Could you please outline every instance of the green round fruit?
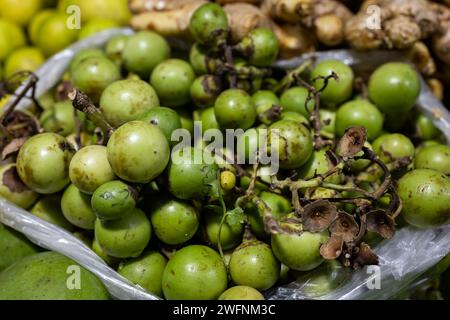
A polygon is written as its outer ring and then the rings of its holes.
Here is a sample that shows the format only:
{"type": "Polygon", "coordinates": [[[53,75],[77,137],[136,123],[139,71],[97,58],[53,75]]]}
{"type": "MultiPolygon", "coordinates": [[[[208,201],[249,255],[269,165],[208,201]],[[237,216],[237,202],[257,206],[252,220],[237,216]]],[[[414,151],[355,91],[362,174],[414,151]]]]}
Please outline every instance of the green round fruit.
{"type": "Polygon", "coordinates": [[[390,62],[378,67],[371,76],[369,80],[368,89],[369,97],[380,110],[387,114],[394,114],[398,115],[409,111],[415,104],[420,92],[420,81],[417,73],[409,64],[398,62],[390,62]]]}
{"type": "Polygon", "coordinates": [[[153,71],[150,78],[150,82],[157,93],[163,105],[170,107],[178,107],[187,104],[190,100],[190,89],[195,78],[195,74],[189,63],[179,59],[168,59],[158,64],[153,71]]]}
{"type": "Polygon", "coordinates": [[[69,67],[70,73],[73,73],[77,65],[81,62],[87,59],[92,58],[105,58],[105,54],[101,49],[95,48],[85,48],[76,53],[72,60],[71,61],[69,67]]]}
{"type": "Polygon", "coordinates": [[[216,299],[226,290],[228,281],[226,269],[218,253],[212,249],[208,247],[200,245],[192,245],[183,248],[175,253],[170,259],[164,271],[162,283],[164,296],[169,300],[212,300],[216,299]]]}
{"type": "Polygon", "coordinates": [[[331,110],[324,109],[320,109],[319,112],[320,117],[322,125],[321,130],[322,131],[329,134],[335,135],[336,131],[335,128],[336,112],[331,110]]]}
{"type": "Polygon", "coordinates": [[[56,12],[54,9],[45,9],[34,15],[30,21],[27,28],[29,37],[32,44],[36,44],[39,30],[43,23],[56,12]]]}
{"type": "Polygon", "coordinates": [[[218,179],[219,174],[217,164],[213,163],[206,163],[203,151],[197,148],[188,147],[181,150],[177,156],[173,155],[171,163],[169,164],[168,171],[169,191],[177,198],[186,200],[195,199],[203,199],[212,193],[212,186],[218,179]]]}
{"type": "Polygon", "coordinates": [[[442,173],[433,170],[425,169],[416,169],[404,175],[398,182],[397,191],[399,196],[403,203],[402,217],[410,224],[416,227],[423,228],[429,228],[443,225],[450,221],[450,203],[448,200],[450,197],[450,179],[442,173]]]}
{"type": "Polygon", "coordinates": [[[271,125],[269,129],[269,137],[268,141],[270,145],[272,156],[277,155],[279,160],[280,167],[284,169],[293,169],[298,168],[305,164],[313,153],[313,143],[311,134],[308,128],[303,124],[290,120],[280,120],[271,125]]]}
{"type": "Polygon", "coordinates": [[[213,129],[219,129],[220,127],[215,115],[215,111],[213,107],[200,111],[200,119],[202,126],[202,131],[205,132],[206,130],[213,129]]]}
{"type": "Polygon", "coordinates": [[[110,296],[107,290],[101,281],[92,273],[87,270],[76,262],[56,252],[44,252],[29,256],[17,262],[6,269],[0,275],[0,300],[109,300],[110,296]],[[77,284],[81,285],[77,290],[77,284]],[[78,283],[76,279],[81,280],[78,283]]]}
{"type": "Polygon", "coordinates": [[[225,41],[229,33],[228,17],[220,5],[213,3],[205,3],[195,10],[190,19],[189,30],[196,42],[207,45],[217,45],[225,41]]]}
{"type": "Polygon", "coordinates": [[[372,146],[375,153],[379,156],[382,161],[386,163],[390,163],[396,160],[403,158],[409,158],[413,159],[415,152],[414,146],[410,140],[405,136],[401,134],[388,134],[381,136],[373,142],[372,146]]]}
{"type": "Polygon", "coordinates": [[[13,0],[0,0],[0,7],[2,10],[0,14],[4,18],[6,18],[11,21],[22,27],[26,26],[30,21],[34,15],[35,15],[42,9],[43,5],[43,0],[25,0],[21,1],[13,0]]]}
{"type": "Polygon", "coordinates": [[[93,252],[95,253],[109,266],[110,266],[115,269],[117,267],[121,260],[118,258],[113,257],[108,255],[95,238],[94,239],[91,247],[93,252]]]}
{"type": "Polygon", "coordinates": [[[152,234],[152,230],[150,222],[143,211],[137,208],[135,208],[121,219],[110,221],[102,221],[97,218],[95,225],[95,236],[100,246],[104,249],[105,253],[113,257],[120,258],[138,257],[146,247],[150,240],[152,234]]]}
{"type": "Polygon", "coordinates": [[[66,12],[69,5],[75,5],[79,7],[81,14],[81,22],[85,23],[94,19],[109,19],[114,21],[118,24],[124,26],[128,23],[131,17],[131,13],[129,9],[127,0],[60,0],[58,4],[58,9],[61,11],[66,12]]]}
{"type": "Polygon", "coordinates": [[[207,74],[199,77],[195,79],[191,86],[190,91],[191,98],[195,105],[201,108],[205,108],[214,106],[214,102],[222,90],[220,78],[216,76],[207,74]]]}
{"type": "Polygon", "coordinates": [[[307,104],[306,103],[308,96],[308,90],[303,87],[293,87],[283,92],[280,99],[281,101],[281,105],[284,111],[291,111],[296,112],[308,118],[310,117],[310,113],[314,110],[314,106],[315,104],[313,99],[309,100],[307,104]]]}
{"type": "Polygon", "coordinates": [[[74,112],[74,108],[70,101],[62,101],[54,104],[53,108],[45,110],[41,115],[40,118],[41,127],[42,126],[46,132],[54,132],[66,137],[71,134],[75,131],[76,123],[74,112]]]}
{"type": "Polygon", "coordinates": [[[116,180],[114,181],[106,182],[96,189],[91,198],[91,206],[97,216],[100,220],[113,220],[122,218],[136,207],[136,194],[131,188],[131,187],[121,181],[116,180]]]}
{"type": "Polygon", "coordinates": [[[270,29],[264,28],[255,28],[248,33],[241,41],[237,46],[242,53],[246,55],[250,63],[258,67],[268,67],[274,63],[278,55],[279,49],[279,45],[277,36],[270,29]]]}
{"type": "Polygon", "coordinates": [[[168,198],[159,200],[155,203],[149,215],[153,228],[154,232],[158,239],[167,244],[172,245],[178,245],[186,242],[194,236],[199,226],[199,217],[196,209],[187,202],[168,198]]]}
{"type": "Polygon", "coordinates": [[[129,37],[125,35],[118,35],[113,37],[106,43],[105,50],[106,56],[110,59],[120,65],[123,61],[123,53],[129,37]]]}
{"type": "Polygon", "coordinates": [[[252,241],[244,242],[233,252],[229,264],[229,270],[231,278],[235,284],[240,285],[248,286],[261,291],[269,289],[277,282],[280,272],[280,264],[275,257],[269,245],[259,241],[254,240],[252,241]]]}
{"type": "Polygon", "coordinates": [[[263,295],[258,291],[250,287],[246,286],[237,286],[230,288],[223,293],[219,296],[218,300],[265,300],[263,295]]]}
{"type": "Polygon", "coordinates": [[[21,28],[15,24],[5,19],[0,18],[0,61],[3,61],[11,52],[17,48],[26,45],[26,40],[25,35],[21,28]]]}
{"type": "Polygon", "coordinates": [[[320,265],[324,260],[320,253],[320,248],[322,244],[326,243],[329,237],[327,231],[320,233],[311,233],[306,231],[299,235],[295,234],[282,234],[272,235],[271,243],[272,249],[276,257],[284,264],[293,270],[302,271],[308,271],[313,269],[320,265]]]}
{"type": "Polygon", "coordinates": [[[357,100],[350,101],[341,106],[336,113],[335,125],[336,133],[340,137],[344,135],[345,131],[349,128],[355,126],[361,126],[365,127],[367,134],[367,140],[372,141],[381,134],[383,126],[383,116],[379,110],[372,104],[369,101],[361,99],[355,99],[357,100]]]}
{"type": "Polygon", "coordinates": [[[53,133],[42,133],[29,138],[21,148],[17,158],[17,171],[22,181],[31,189],[36,192],[44,194],[49,194],[57,192],[65,188],[69,181],[69,167],[74,151],[73,149],[64,137],[53,133]]]}
{"type": "MultiPolygon", "coordinates": [[[[210,244],[216,248],[218,248],[219,238],[219,229],[222,221],[223,215],[222,209],[217,208],[217,210],[212,209],[205,212],[205,232],[210,244]]],[[[228,250],[233,248],[239,245],[242,241],[243,230],[243,225],[239,224],[238,226],[228,224],[227,220],[226,218],[221,229],[220,238],[221,248],[224,250],[228,250]]]]}
{"type": "Polygon", "coordinates": [[[96,19],[91,20],[84,24],[80,31],[78,35],[78,40],[81,40],[92,36],[99,32],[109,29],[121,27],[118,23],[113,20],[107,19],[96,18],[96,19]]]}
{"type": "Polygon", "coordinates": [[[217,99],[214,106],[215,115],[218,122],[223,129],[234,129],[241,128],[245,130],[251,127],[254,123],[256,119],[256,111],[251,98],[245,91],[238,89],[229,89],[222,92],[217,99]]]}
{"type": "Polygon", "coordinates": [[[24,209],[28,209],[38,198],[38,194],[33,191],[26,186],[22,181],[19,176],[17,170],[16,165],[11,163],[0,166],[0,197],[1,197],[20,207],[24,209]]]}
{"type": "Polygon", "coordinates": [[[438,145],[426,147],[419,151],[416,155],[414,164],[416,169],[432,169],[442,173],[446,175],[450,175],[450,147],[445,145],[438,145]]]}
{"type": "Polygon", "coordinates": [[[297,122],[302,123],[307,126],[309,126],[309,120],[299,113],[292,111],[282,111],[281,115],[279,120],[291,120],[297,122]]]}
{"type": "Polygon", "coordinates": [[[182,125],[180,117],[177,112],[172,109],[164,107],[154,107],[140,116],[138,120],[144,121],[151,124],[158,126],[161,130],[170,144],[176,143],[172,139],[172,134],[175,130],[180,129],[182,125]]]}
{"type": "Polygon", "coordinates": [[[327,86],[320,96],[323,103],[328,106],[334,107],[349,99],[352,94],[354,75],[352,69],[344,63],[338,60],[324,60],[316,65],[311,74],[311,80],[316,79],[313,83],[314,87],[319,90],[324,86],[324,79],[318,79],[318,77],[325,77],[331,75],[334,71],[338,77],[338,81],[333,78],[329,79],[327,86]]]}
{"type": "Polygon", "coordinates": [[[79,228],[93,231],[96,217],[91,207],[91,197],[87,195],[82,193],[77,187],[71,184],[65,191],[62,197],[61,202],[61,206],[62,212],[64,216],[70,223],[79,228]]]}
{"type": "Polygon", "coordinates": [[[52,224],[60,227],[69,231],[73,231],[74,227],[64,216],[61,209],[61,195],[51,195],[45,197],[40,200],[34,205],[30,211],[32,214],[52,224]]]}
{"type": "Polygon", "coordinates": [[[155,251],[145,252],[141,257],[123,261],[119,266],[118,273],[133,283],[143,288],[147,291],[151,293],[162,297],[162,276],[168,260],[162,255],[155,251]]]}
{"type": "Polygon", "coordinates": [[[154,89],[147,83],[141,80],[125,79],[110,84],[103,92],[100,99],[100,109],[108,123],[115,127],[117,127],[129,121],[136,120],[141,115],[159,105],[159,99],[154,89]]]}
{"type": "Polygon", "coordinates": [[[123,59],[125,68],[130,72],[136,73],[143,79],[149,79],[151,73],[156,66],[163,61],[169,58],[170,54],[170,48],[166,40],[161,36],[156,33],[149,31],[141,31],[129,37],[127,42],[123,51],[123,59]]]}
{"type": "MultiPolygon", "coordinates": [[[[317,151],[314,151],[309,159],[302,167],[297,170],[299,178],[306,180],[311,179],[320,175],[322,175],[330,171],[334,166],[329,159],[327,155],[327,149],[322,149],[317,151]]],[[[339,174],[334,174],[324,180],[331,183],[338,184],[343,180],[339,174]]]]}
{"type": "Polygon", "coordinates": [[[90,146],[87,146],[79,150],[72,159],[69,170],[70,178],[71,182],[82,192],[92,195],[97,188],[107,182],[115,179],[115,175],[113,170],[108,161],[107,154],[107,148],[99,145],[94,145],[90,146]]]}
{"type": "Polygon", "coordinates": [[[72,43],[76,41],[78,34],[78,29],[72,29],[67,27],[67,22],[68,16],[64,13],[55,13],[50,16],[42,22],[42,24],[37,32],[37,34],[35,42],[36,46],[40,48],[46,57],[56,54],[68,46],[72,43]]]}
{"type": "Polygon", "coordinates": [[[73,85],[86,94],[92,99],[94,103],[98,102],[103,91],[112,83],[119,80],[121,76],[118,68],[114,62],[106,58],[98,57],[92,57],[90,58],[86,58],[75,65],[71,73],[73,85]]]}
{"type": "Polygon", "coordinates": [[[206,54],[206,48],[201,45],[198,43],[194,43],[191,48],[190,50],[189,59],[191,65],[193,69],[197,75],[203,75],[209,73],[210,71],[208,67],[208,59],[209,59],[206,54]]]}
{"type": "MultiPolygon", "coordinates": [[[[273,218],[278,220],[284,216],[292,211],[291,202],[284,197],[280,195],[270,192],[262,191],[258,197],[270,208],[273,218]]],[[[264,240],[268,239],[270,236],[265,230],[263,218],[261,216],[260,212],[252,205],[246,209],[251,229],[259,239],[264,240]]]]}
{"type": "Polygon", "coordinates": [[[27,71],[35,71],[45,62],[45,58],[39,49],[34,47],[23,47],[18,49],[17,49],[8,56],[5,62],[4,69],[4,75],[7,79],[18,72],[26,70],[27,71]]]}
{"type": "Polygon", "coordinates": [[[240,135],[237,140],[236,148],[237,158],[238,163],[254,164],[256,160],[257,152],[262,150],[265,146],[265,141],[267,141],[267,137],[259,129],[251,128],[246,130],[244,134],[240,135]]]}
{"type": "Polygon", "coordinates": [[[108,142],[107,147],[108,160],[116,175],[122,179],[130,182],[141,183],[148,183],[162,173],[169,161],[170,155],[169,145],[166,138],[163,133],[157,126],[141,121],[132,121],[123,125],[114,132],[108,142]]]}
{"type": "Polygon", "coordinates": [[[428,117],[421,113],[420,113],[415,116],[413,120],[413,124],[415,128],[415,132],[418,137],[422,140],[428,140],[433,139],[439,136],[440,132],[438,128],[434,125],[433,121],[428,117]]]}

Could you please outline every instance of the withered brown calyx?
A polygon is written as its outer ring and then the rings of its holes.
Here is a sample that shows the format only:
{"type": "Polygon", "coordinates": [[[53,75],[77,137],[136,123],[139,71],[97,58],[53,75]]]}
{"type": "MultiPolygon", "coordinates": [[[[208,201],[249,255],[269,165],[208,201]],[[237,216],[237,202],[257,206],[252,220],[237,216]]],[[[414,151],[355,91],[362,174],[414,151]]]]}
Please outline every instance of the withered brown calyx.
{"type": "Polygon", "coordinates": [[[386,213],[386,211],[379,209],[368,212],[366,218],[367,230],[375,232],[384,238],[388,239],[392,238],[395,232],[395,222],[393,218],[386,213]]]}
{"type": "Polygon", "coordinates": [[[306,231],[316,232],[320,232],[327,229],[336,218],[338,214],[337,207],[326,200],[319,200],[305,206],[302,215],[303,226],[306,231]]]}
{"type": "Polygon", "coordinates": [[[362,151],[362,147],[363,148],[366,141],[367,133],[365,128],[361,126],[356,126],[347,129],[344,135],[339,142],[338,149],[338,154],[342,157],[351,157],[362,151]]]}

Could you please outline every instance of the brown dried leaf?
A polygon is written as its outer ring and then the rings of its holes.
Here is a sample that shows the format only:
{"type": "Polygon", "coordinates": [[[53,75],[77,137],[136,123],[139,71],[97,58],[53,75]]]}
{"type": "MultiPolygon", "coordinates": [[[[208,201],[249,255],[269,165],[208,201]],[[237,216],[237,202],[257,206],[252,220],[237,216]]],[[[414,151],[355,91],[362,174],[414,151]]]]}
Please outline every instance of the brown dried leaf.
{"type": "Polygon", "coordinates": [[[378,209],[379,210],[374,210],[368,213],[366,218],[367,220],[367,230],[372,231],[377,233],[384,238],[388,239],[392,238],[395,232],[395,222],[393,218],[387,214],[384,210],[378,209]]]}
{"type": "Polygon", "coordinates": [[[377,265],[379,264],[379,260],[377,255],[373,252],[369,245],[365,243],[361,243],[358,249],[354,251],[353,262],[353,268],[357,269],[366,265],[377,265]]]}
{"type": "Polygon", "coordinates": [[[344,242],[352,242],[357,236],[359,232],[359,227],[357,223],[354,218],[350,215],[344,212],[339,212],[338,217],[334,220],[329,229],[332,235],[342,236],[344,242]]]}
{"type": "Polygon", "coordinates": [[[16,193],[20,193],[31,190],[22,182],[22,181],[19,176],[17,171],[16,166],[10,166],[12,167],[8,169],[2,174],[4,175],[0,178],[2,179],[2,184],[7,187],[10,191],[11,192],[16,193]]]}
{"type": "Polygon", "coordinates": [[[337,258],[341,255],[344,242],[342,236],[334,235],[332,235],[325,244],[323,244],[320,248],[320,253],[323,258],[328,260],[332,260],[337,258]]]}
{"type": "Polygon", "coordinates": [[[16,110],[10,113],[4,121],[5,129],[10,133],[12,137],[16,138],[29,137],[39,133],[40,129],[39,122],[35,116],[29,113],[24,112],[22,111],[16,110]]]}
{"type": "Polygon", "coordinates": [[[304,211],[302,215],[304,229],[308,231],[315,232],[320,232],[328,228],[332,222],[336,219],[338,213],[336,206],[332,204],[326,200],[318,200],[304,207],[304,211]]]}
{"type": "Polygon", "coordinates": [[[22,146],[28,138],[29,137],[21,137],[23,138],[18,138],[14,139],[6,145],[3,149],[1,154],[2,158],[2,160],[4,160],[9,156],[14,154],[18,151],[19,151],[22,146]]]}
{"type": "Polygon", "coordinates": [[[339,142],[338,149],[338,154],[343,157],[351,157],[355,155],[361,151],[366,141],[367,133],[365,128],[361,126],[354,126],[356,127],[351,127],[347,129],[344,135],[339,142]]]}

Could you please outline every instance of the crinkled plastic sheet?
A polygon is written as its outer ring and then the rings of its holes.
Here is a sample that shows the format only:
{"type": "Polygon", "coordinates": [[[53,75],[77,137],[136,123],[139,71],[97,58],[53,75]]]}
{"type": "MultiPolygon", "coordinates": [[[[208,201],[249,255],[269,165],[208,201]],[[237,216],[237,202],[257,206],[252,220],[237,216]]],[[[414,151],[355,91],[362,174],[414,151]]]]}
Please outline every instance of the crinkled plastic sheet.
{"type": "MultiPolygon", "coordinates": [[[[386,299],[394,296],[420,278],[423,273],[442,259],[450,252],[450,223],[449,225],[434,229],[419,230],[411,227],[406,227],[397,231],[393,239],[383,241],[374,248],[380,259],[379,271],[375,272],[366,267],[358,271],[351,271],[341,268],[333,272],[332,278],[342,284],[335,289],[322,296],[310,296],[311,285],[308,274],[299,277],[297,281],[270,291],[265,295],[270,299],[386,299]],[[376,283],[376,276],[380,276],[381,283],[379,289],[369,289],[368,284],[376,283]]],[[[71,258],[98,276],[104,283],[115,299],[144,299],[153,300],[158,298],[133,285],[108,266],[89,248],[71,234],[60,228],[40,219],[0,198],[0,222],[21,232],[38,245],[44,248],[58,252],[71,258]]],[[[75,53],[83,48],[103,46],[110,37],[120,34],[133,34],[131,29],[115,29],[106,31],[76,44],[52,57],[36,73],[40,79],[37,88],[38,96],[54,87],[65,71],[75,53]]],[[[336,50],[307,54],[301,57],[276,63],[277,67],[287,69],[295,68],[304,61],[312,58],[318,61],[326,59],[338,59],[361,71],[373,69],[384,62],[404,59],[399,53],[381,51],[360,53],[349,50],[336,50]]],[[[422,78],[422,89],[418,104],[419,108],[445,133],[446,138],[450,142],[450,114],[438,99],[434,97],[422,78]]],[[[18,107],[26,108],[29,102],[23,100],[18,107]]]]}

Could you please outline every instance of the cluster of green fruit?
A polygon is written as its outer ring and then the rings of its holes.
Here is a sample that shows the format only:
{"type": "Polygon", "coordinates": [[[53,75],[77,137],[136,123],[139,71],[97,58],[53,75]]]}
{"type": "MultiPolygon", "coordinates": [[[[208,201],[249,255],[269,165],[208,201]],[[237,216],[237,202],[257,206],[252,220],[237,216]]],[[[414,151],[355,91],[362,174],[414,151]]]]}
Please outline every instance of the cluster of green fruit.
{"type": "Polygon", "coordinates": [[[20,71],[34,71],[44,62],[46,58],[60,51],[74,42],[87,37],[99,31],[110,28],[119,27],[127,24],[131,15],[128,9],[128,4],[126,0],[30,0],[23,1],[6,0],[0,0],[0,79],[7,78],[20,71]],[[76,24],[79,18],[79,25],[76,24]]]}
{"type": "MultiPolygon", "coordinates": [[[[315,269],[325,261],[323,246],[338,235],[348,249],[356,241],[371,241],[375,232],[386,235],[386,226],[368,231],[357,223],[366,209],[395,210],[395,189],[390,184],[377,196],[377,191],[388,183],[392,176],[397,179],[397,192],[403,204],[402,218],[416,227],[435,227],[450,221],[450,147],[441,143],[442,135],[425,116],[416,113],[401,127],[405,134],[385,132],[398,129],[399,117],[408,118],[420,92],[419,75],[406,63],[390,63],[380,66],[369,78],[367,92],[355,93],[355,72],[342,62],[335,60],[322,61],[312,69],[294,70],[286,74],[269,68],[277,57],[278,43],[274,34],[266,29],[254,29],[238,44],[230,44],[227,18],[220,6],[208,3],[196,10],[190,21],[190,31],[196,42],[192,47],[188,61],[171,57],[171,48],[165,39],[153,32],[141,32],[131,36],[117,36],[106,44],[105,50],[89,49],[79,52],[72,61],[61,89],[67,95],[47,95],[39,100],[44,110],[38,118],[45,132],[32,136],[22,145],[15,161],[0,168],[0,195],[37,216],[73,232],[122,275],[151,293],[170,299],[263,299],[261,293],[301,272],[315,269]],[[216,162],[205,162],[206,153],[198,162],[194,155],[203,145],[181,149],[183,161],[171,160],[172,135],[178,128],[194,132],[193,120],[201,121],[203,129],[243,129],[246,133],[237,139],[237,150],[227,160],[239,155],[248,158],[262,147],[257,132],[268,128],[270,144],[276,134],[280,142],[270,150],[278,155],[280,169],[276,176],[269,177],[253,166],[233,164],[216,155],[216,162]],[[309,219],[302,211],[319,199],[337,202],[336,206],[320,201],[324,211],[334,208],[335,214],[325,227],[313,218],[325,213],[317,210],[309,219]],[[342,142],[354,127],[365,128],[363,138],[342,142]],[[357,145],[365,142],[354,155],[337,149],[357,145]],[[314,228],[305,226],[309,220],[317,223],[314,228]],[[332,221],[344,221],[340,226],[332,221]]],[[[394,217],[381,215],[387,222],[394,217]]]]}

